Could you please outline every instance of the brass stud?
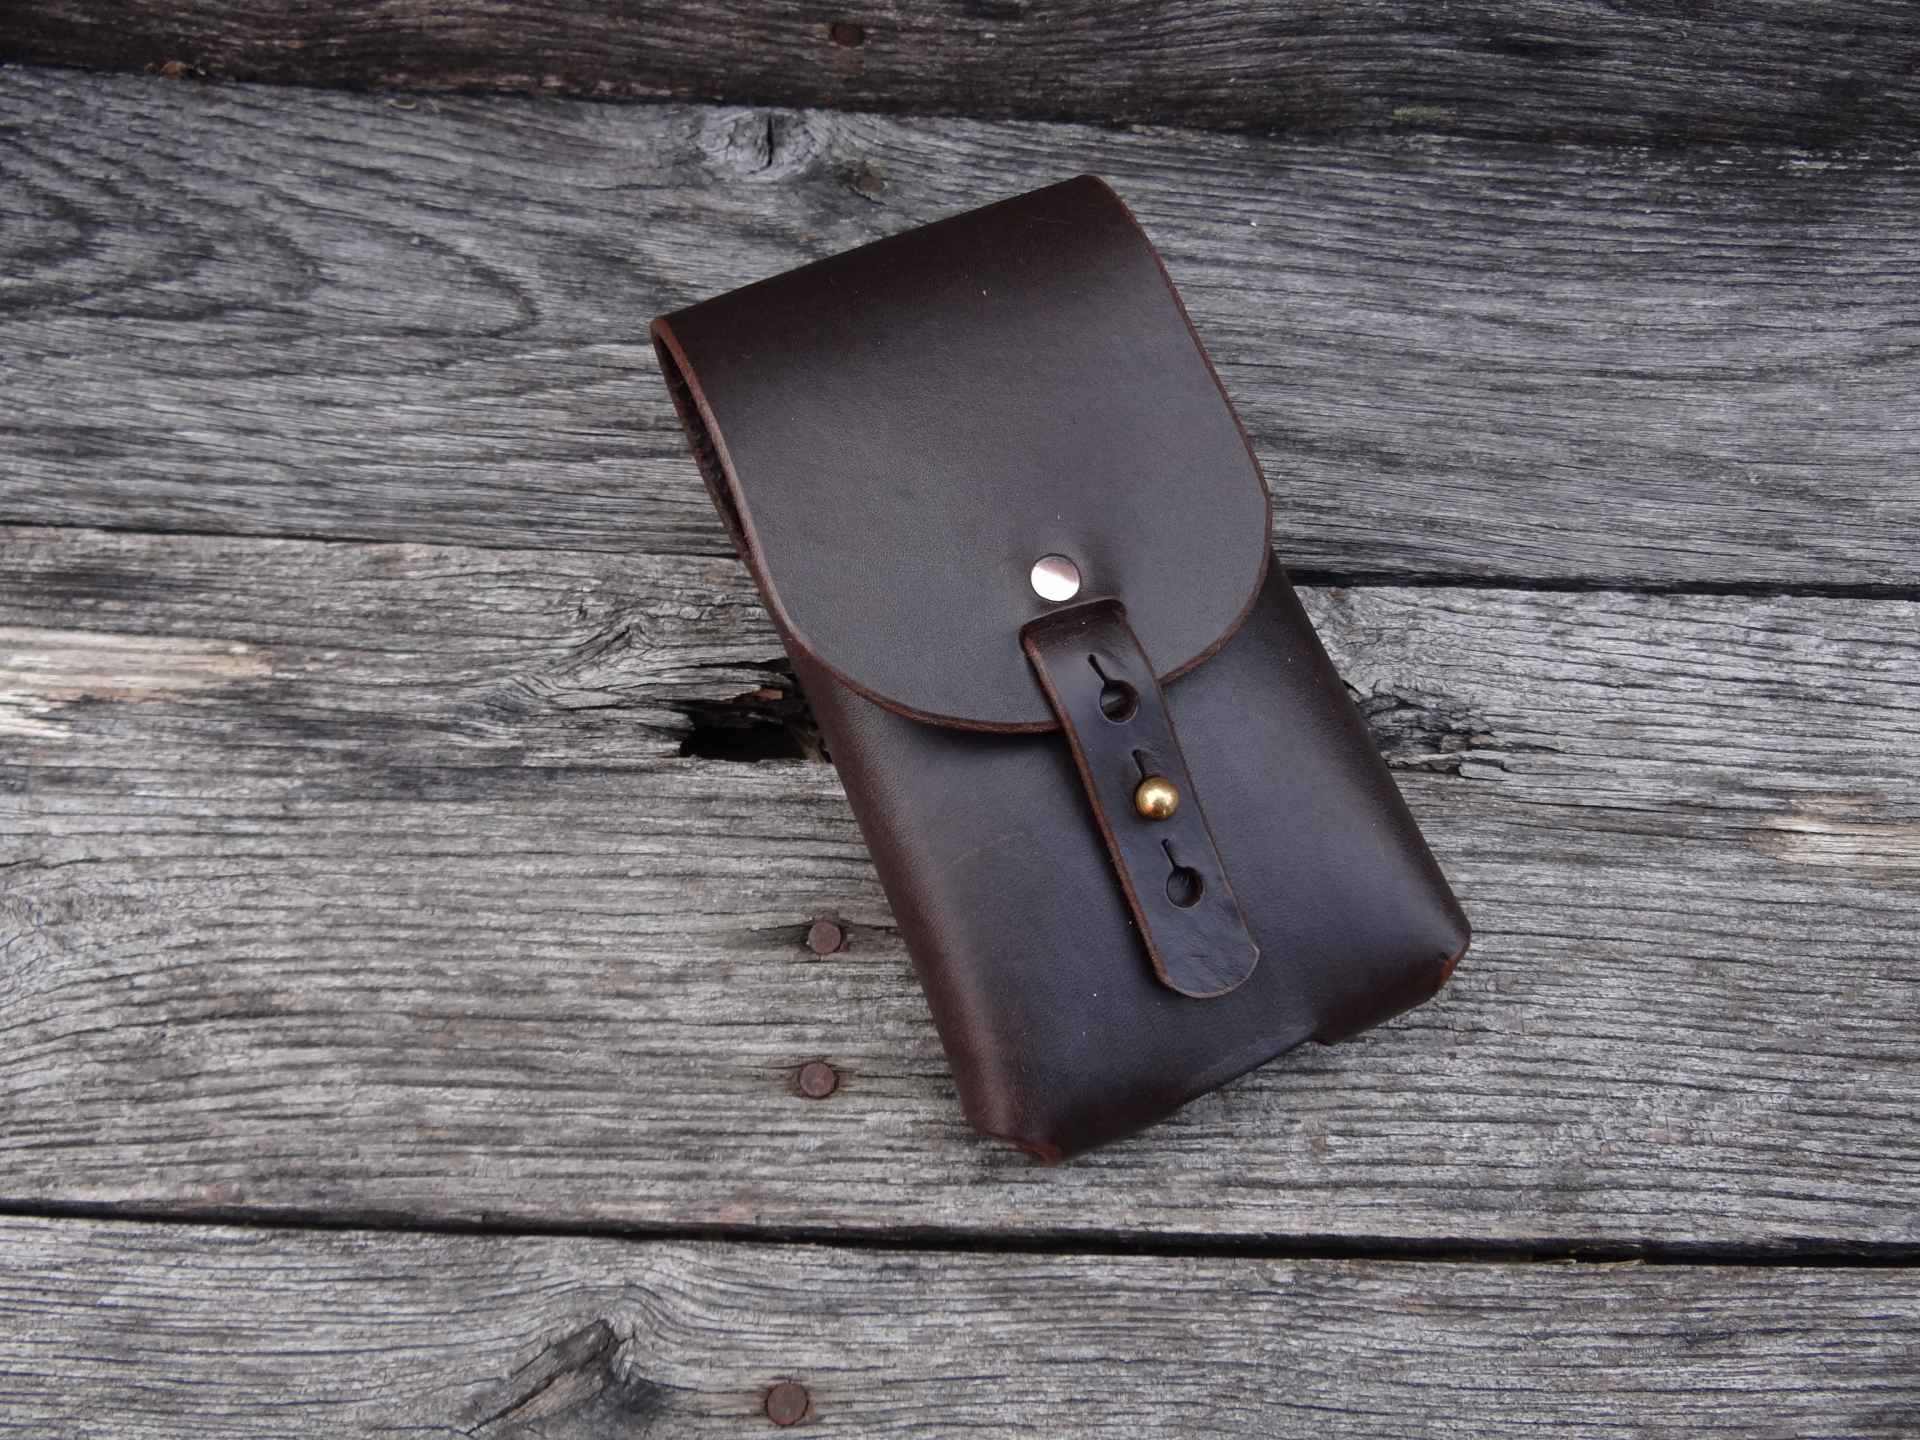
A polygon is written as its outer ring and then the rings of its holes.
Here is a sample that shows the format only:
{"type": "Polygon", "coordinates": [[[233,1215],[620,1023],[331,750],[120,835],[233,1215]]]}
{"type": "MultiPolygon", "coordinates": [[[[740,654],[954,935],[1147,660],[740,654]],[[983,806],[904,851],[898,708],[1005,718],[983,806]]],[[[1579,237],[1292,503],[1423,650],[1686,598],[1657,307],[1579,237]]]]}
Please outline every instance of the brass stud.
{"type": "Polygon", "coordinates": [[[1163,777],[1155,775],[1144,778],[1134,792],[1134,802],[1137,812],[1143,817],[1151,821],[1165,820],[1174,814],[1180,802],[1180,792],[1172,782],[1163,777]]]}

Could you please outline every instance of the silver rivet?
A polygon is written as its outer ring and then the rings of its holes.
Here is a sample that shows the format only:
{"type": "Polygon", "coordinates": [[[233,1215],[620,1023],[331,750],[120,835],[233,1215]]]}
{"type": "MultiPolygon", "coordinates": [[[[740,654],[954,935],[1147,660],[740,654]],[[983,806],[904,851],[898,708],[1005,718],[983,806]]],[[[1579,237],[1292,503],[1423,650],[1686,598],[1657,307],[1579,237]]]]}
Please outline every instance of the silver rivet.
{"type": "Polygon", "coordinates": [[[1067,557],[1056,554],[1047,554],[1036,561],[1029,575],[1033,590],[1042,598],[1054,602],[1062,602],[1073,598],[1079,591],[1081,579],[1077,566],[1067,557]]]}

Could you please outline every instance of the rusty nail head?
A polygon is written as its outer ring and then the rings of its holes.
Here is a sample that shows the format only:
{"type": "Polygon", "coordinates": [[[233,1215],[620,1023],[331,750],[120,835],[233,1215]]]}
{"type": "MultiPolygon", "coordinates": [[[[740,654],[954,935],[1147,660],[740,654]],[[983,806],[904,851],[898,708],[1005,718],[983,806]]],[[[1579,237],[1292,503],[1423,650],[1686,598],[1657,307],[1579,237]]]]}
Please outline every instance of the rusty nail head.
{"type": "Polygon", "coordinates": [[[810,1398],[805,1387],[793,1381],[783,1381],[773,1386],[767,1393],[764,1406],[767,1417],[777,1426],[788,1427],[799,1423],[807,1414],[810,1398]]]}
{"type": "Polygon", "coordinates": [[[833,42],[844,47],[857,48],[864,44],[866,33],[864,27],[856,22],[844,21],[831,22],[828,28],[829,35],[833,42]]]}
{"type": "Polygon", "coordinates": [[[798,1088],[804,1096],[814,1099],[824,1099],[837,1089],[839,1077],[832,1066],[823,1061],[813,1061],[802,1066],[797,1077],[798,1088]]]}
{"type": "Polygon", "coordinates": [[[845,937],[841,927],[832,921],[824,918],[815,921],[808,930],[805,943],[815,954],[823,956],[839,951],[845,943],[845,937]]]}

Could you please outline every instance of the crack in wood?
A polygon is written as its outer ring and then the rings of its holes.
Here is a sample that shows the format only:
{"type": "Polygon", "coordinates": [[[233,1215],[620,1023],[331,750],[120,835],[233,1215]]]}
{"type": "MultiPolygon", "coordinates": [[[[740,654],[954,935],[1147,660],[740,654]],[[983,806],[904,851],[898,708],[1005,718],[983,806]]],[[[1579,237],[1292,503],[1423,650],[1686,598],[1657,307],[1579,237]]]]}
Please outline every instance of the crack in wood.
{"type": "Polygon", "coordinates": [[[667,703],[685,719],[688,727],[678,750],[682,757],[751,763],[774,759],[828,760],[829,756],[816,721],[788,661],[765,661],[769,682],[750,691],[720,700],[691,698],[667,703]]]}
{"type": "MultiPolygon", "coordinates": [[[[1347,687],[1390,769],[1484,779],[1507,768],[1508,755],[1525,751],[1544,753],[1551,747],[1527,742],[1502,742],[1466,703],[1439,697],[1414,696],[1390,690],[1362,692],[1349,683],[1347,687]]],[[[688,722],[678,753],[684,757],[751,763],[773,759],[829,760],[814,717],[787,662],[767,662],[773,678],[768,685],[723,699],[691,698],[664,702],[688,722]]]]}
{"type": "Polygon", "coordinates": [[[1550,753],[1550,747],[1534,743],[1501,741],[1491,730],[1490,723],[1462,702],[1441,697],[1407,694],[1386,687],[1364,692],[1348,682],[1345,686],[1370,729],[1377,747],[1391,769],[1472,778],[1488,778],[1507,769],[1507,755],[1523,751],[1550,753]]]}
{"type": "Polygon", "coordinates": [[[608,1320],[597,1319],[548,1346],[510,1378],[510,1399],[462,1432],[475,1440],[502,1440],[546,1434],[546,1422],[566,1418],[568,1437],[632,1436],[634,1423],[658,1414],[665,1398],[661,1389],[641,1376],[622,1372],[622,1358],[629,1344],[608,1320]]]}

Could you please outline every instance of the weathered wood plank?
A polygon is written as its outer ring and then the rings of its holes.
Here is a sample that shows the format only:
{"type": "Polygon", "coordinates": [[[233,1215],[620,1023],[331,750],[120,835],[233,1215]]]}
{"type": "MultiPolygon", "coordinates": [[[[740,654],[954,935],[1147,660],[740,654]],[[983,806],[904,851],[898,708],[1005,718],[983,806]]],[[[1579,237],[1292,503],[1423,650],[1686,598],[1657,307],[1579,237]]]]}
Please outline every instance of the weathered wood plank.
{"type": "Polygon", "coordinates": [[[405,0],[346,12],[277,0],[134,0],[107,8],[81,0],[19,0],[0,39],[0,57],[89,66],[184,69],[231,78],[328,85],[511,90],[604,97],[687,98],[1050,119],[1174,123],[1226,128],[1423,128],[1480,135],[1666,142],[1692,140],[1908,142],[1920,117],[1920,30],[1909,8],[1848,1],[1808,8],[1740,0],[1699,7],[1624,7],[1585,0],[1427,7],[1248,0],[1149,0],[1120,7],[1094,0],[1031,6],[1024,0],[948,0],[910,5],[757,4],[750,0],[634,0],[616,7],[573,0],[511,6],[405,0]]]}
{"type": "Polygon", "coordinates": [[[1308,592],[1309,604],[1477,924],[1477,948],[1440,1001],[1351,1045],[1297,1054],[1203,1101],[1143,1138],[1053,1171],[971,1137],[855,828],[826,765],[680,759],[691,726],[780,681],[775,640],[731,561],[21,530],[0,548],[0,1201],[125,1203],[175,1212],[851,1229],[1845,1248],[1920,1242],[1915,936],[1920,932],[1920,646],[1911,602],[1389,588],[1308,592]],[[823,1057],[841,1076],[827,1100],[797,1093],[797,1067],[823,1057]],[[801,941],[819,915],[843,922],[849,947],[818,958],[801,941]]]}
{"type": "Polygon", "coordinates": [[[0,367],[0,520],[708,554],[725,548],[675,428],[642,331],[652,313],[936,216],[1084,169],[1112,176],[1159,239],[1249,423],[1276,492],[1280,549],[1294,564],[1330,575],[1448,575],[1634,583],[1919,587],[1920,352],[1920,162],[1908,155],[1810,157],[1779,151],[1629,152],[1407,139],[1319,145],[1200,133],[902,120],[811,112],[381,98],[11,71],[0,75],[0,367]]]}
{"type": "Polygon", "coordinates": [[[950,1255],[793,1246],[285,1231],[3,1220],[0,1235],[0,1434],[112,1437],[228,1433],[256,1436],[439,1434],[560,1439],[771,1433],[766,1396],[778,1384],[803,1387],[804,1433],[874,1436],[1486,1436],[1538,1428],[1564,1436],[1911,1436],[1920,1405],[1920,1273],[1904,1270],[1389,1263],[1146,1256],[950,1255]]]}

